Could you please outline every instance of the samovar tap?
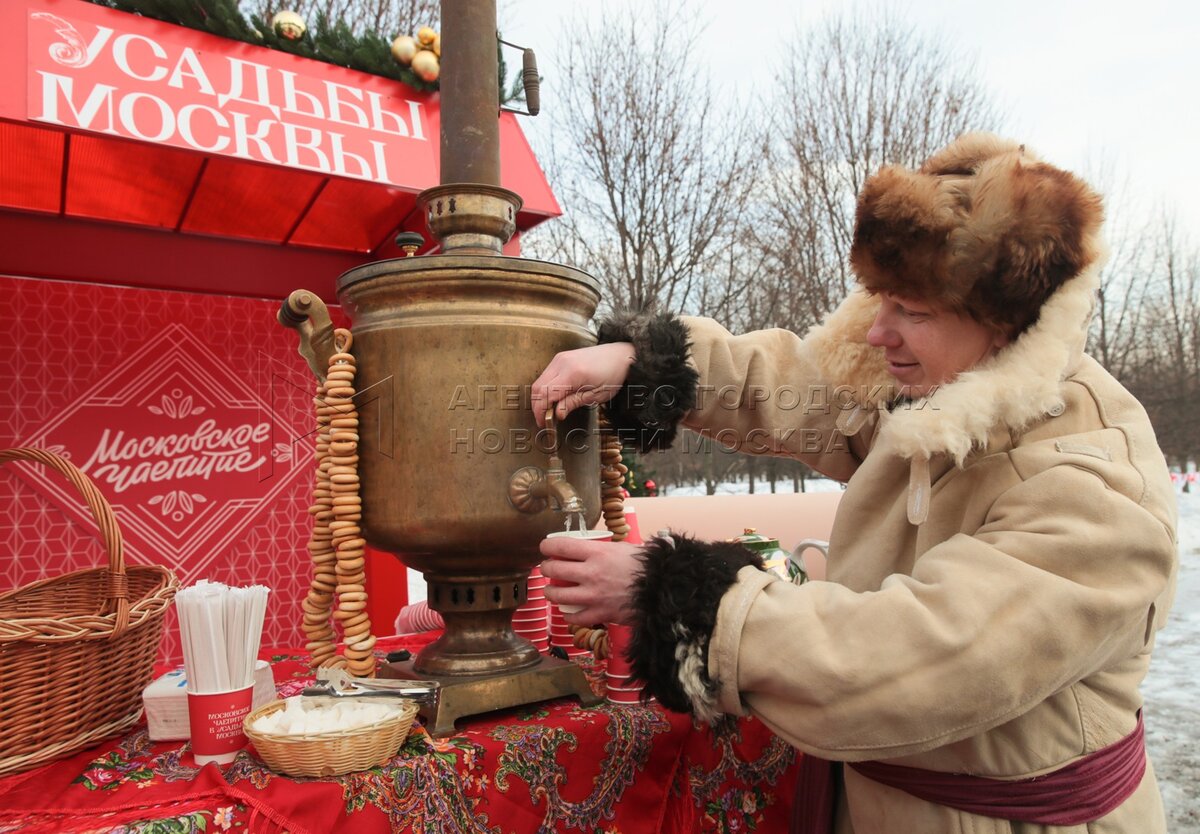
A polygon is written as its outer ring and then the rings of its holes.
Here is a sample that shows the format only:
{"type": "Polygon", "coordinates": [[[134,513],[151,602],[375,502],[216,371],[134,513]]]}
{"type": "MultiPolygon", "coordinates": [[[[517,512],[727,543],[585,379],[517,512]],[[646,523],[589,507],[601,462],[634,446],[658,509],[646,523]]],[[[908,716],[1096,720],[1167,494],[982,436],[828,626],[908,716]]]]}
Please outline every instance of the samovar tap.
{"type": "Polygon", "coordinates": [[[570,518],[585,513],[585,507],[575,488],[567,479],[566,472],[558,452],[558,437],[552,409],[546,412],[546,424],[547,442],[550,449],[547,469],[543,471],[537,467],[523,467],[512,475],[509,485],[509,499],[513,506],[520,511],[530,513],[540,512],[548,506],[570,518]]]}

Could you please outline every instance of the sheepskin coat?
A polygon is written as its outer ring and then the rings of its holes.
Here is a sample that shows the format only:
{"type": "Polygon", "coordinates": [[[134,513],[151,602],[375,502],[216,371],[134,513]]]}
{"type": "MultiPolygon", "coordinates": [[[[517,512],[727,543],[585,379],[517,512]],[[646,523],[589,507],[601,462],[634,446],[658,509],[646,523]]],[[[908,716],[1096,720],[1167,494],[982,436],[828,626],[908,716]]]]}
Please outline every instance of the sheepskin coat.
{"type": "MultiPolygon", "coordinates": [[[[1141,703],[1138,689],[1172,599],[1177,564],[1175,501],[1165,462],[1140,403],[1082,350],[1098,264],[1063,285],[1044,305],[1039,321],[998,354],[917,402],[895,402],[882,353],[865,342],[879,300],[858,291],[804,339],[779,329],[734,337],[710,319],[684,319],[700,394],[683,425],[751,451],[792,456],[847,484],[830,541],[827,580],[796,587],[754,567],[742,567],[720,600],[713,630],[675,654],[706,650],[707,681],[686,663],[675,670],[697,716],[753,714],[802,751],[835,761],[882,760],[920,768],[1008,779],[1048,773],[1132,732],[1141,703]]],[[[1092,834],[1153,834],[1165,831],[1161,800],[1149,762],[1142,784],[1122,806],[1096,823],[1067,828],[1011,823],[938,806],[876,783],[847,767],[836,830],[858,834],[966,832],[1088,832],[1092,834]]]]}

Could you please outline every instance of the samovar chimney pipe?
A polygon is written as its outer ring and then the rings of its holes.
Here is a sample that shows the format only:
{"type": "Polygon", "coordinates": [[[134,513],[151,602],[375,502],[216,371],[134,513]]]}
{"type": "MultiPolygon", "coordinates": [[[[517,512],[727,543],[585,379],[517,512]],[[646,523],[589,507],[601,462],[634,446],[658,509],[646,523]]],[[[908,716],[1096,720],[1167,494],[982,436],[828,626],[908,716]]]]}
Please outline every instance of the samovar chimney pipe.
{"type": "Polygon", "coordinates": [[[516,230],[516,218],[522,204],[520,196],[500,186],[498,47],[495,0],[441,0],[443,57],[441,81],[440,184],[421,193],[418,199],[431,233],[439,241],[442,253],[499,255],[516,230]]]}
{"type": "Polygon", "coordinates": [[[441,158],[440,184],[471,183],[500,186],[500,164],[497,38],[497,6],[495,0],[442,0],[441,7],[443,56],[440,82],[441,112],[440,150],[441,158]]]}

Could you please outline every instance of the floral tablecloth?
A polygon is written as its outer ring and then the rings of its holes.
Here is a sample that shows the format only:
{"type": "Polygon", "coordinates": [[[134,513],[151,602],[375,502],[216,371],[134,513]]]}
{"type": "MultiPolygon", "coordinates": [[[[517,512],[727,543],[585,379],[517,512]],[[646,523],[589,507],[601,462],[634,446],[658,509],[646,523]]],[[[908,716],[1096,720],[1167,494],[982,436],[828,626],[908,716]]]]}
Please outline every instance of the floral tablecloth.
{"type": "MultiPolygon", "coordinates": [[[[730,721],[717,729],[695,727],[689,718],[651,706],[600,705],[584,709],[573,699],[563,699],[464,720],[457,736],[434,740],[417,724],[399,753],[385,766],[336,778],[306,779],[279,776],[268,770],[249,748],[223,770],[214,765],[196,767],[186,742],[151,742],[143,724],[126,736],[33,770],[0,779],[0,834],[175,834],[228,831],[303,834],[410,832],[414,834],[546,834],[577,831],[592,834],[641,834],[645,832],[786,832],[799,755],[755,720],[730,721]]],[[[295,694],[312,679],[302,654],[263,654],[272,664],[281,696],[295,694]]],[[[412,638],[379,642],[380,651],[413,646],[412,638]]],[[[583,663],[595,687],[602,687],[598,666],[583,663]]]]}

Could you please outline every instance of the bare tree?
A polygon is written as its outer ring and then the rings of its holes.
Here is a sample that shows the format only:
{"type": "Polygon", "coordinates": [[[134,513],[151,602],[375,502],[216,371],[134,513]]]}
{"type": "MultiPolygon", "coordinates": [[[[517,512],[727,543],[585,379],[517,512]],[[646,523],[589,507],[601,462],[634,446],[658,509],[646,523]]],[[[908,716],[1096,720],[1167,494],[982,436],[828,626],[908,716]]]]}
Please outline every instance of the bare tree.
{"type": "Polygon", "coordinates": [[[242,0],[240,6],[244,14],[258,16],[268,23],[277,12],[285,9],[295,11],[312,25],[322,13],[332,22],[342,21],[357,35],[372,32],[388,37],[400,34],[413,34],[419,28],[427,25],[437,29],[440,21],[440,0],[242,0]]]}
{"type": "Polygon", "coordinates": [[[1141,240],[1148,253],[1149,291],[1142,303],[1144,309],[1138,318],[1132,355],[1121,380],[1139,399],[1148,411],[1165,454],[1182,467],[1200,455],[1200,423],[1195,419],[1200,407],[1200,253],[1179,230],[1174,213],[1163,210],[1155,227],[1141,240]]]}
{"type": "Polygon", "coordinates": [[[994,128],[1000,119],[968,61],[932,37],[924,36],[891,13],[834,16],[794,39],[786,66],[778,76],[779,92],[771,112],[771,175],[766,181],[758,242],[769,259],[771,280],[750,327],[776,324],[802,330],[816,322],[845,296],[852,282],[848,262],[856,198],[866,179],[885,163],[914,165],[964,131],[994,128]]]}
{"type": "Polygon", "coordinates": [[[1135,198],[1127,176],[1120,172],[1113,157],[1103,156],[1085,165],[1085,179],[1104,197],[1106,210],[1105,233],[1109,249],[1108,259],[1100,275],[1095,314],[1091,323],[1087,350],[1118,379],[1130,379],[1146,354],[1146,339],[1150,331],[1142,322],[1154,312],[1154,250],[1144,244],[1155,237],[1157,221],[1149,220],[1135,198]]]}
{"type": "Polygon", "coordinates": [[[575,21],[563,36],[568,48],[559,83],[561,133],[542,154],[566,214],[525,239],[530,252],[571,263],[599,277],[609,306],[641,308],[656,302],[670,309],[715,312],[731,308],[749,277],[745,262],[731,253],[746,240],[742,227],[747,195],[761,157],[750,119],[719,110],[709,80],[696,61],[696,16],[688,3],[660,3],[647,9],[626,9],[596,25],[575,21]]]}
{"type": "MultiPolygon", "coordinates": [[[[737,327],[747,330],[776,326],[804,332],[840,302],[853,284],[848,264],[856,198],[866,179],[885,163],[914,165],[967,129],[992,129],[1000,118],[974,75],[972,64],[935,39],[922,35],[894,15],[838,15],[793,38],[785,66],[777,76],[778,92],[770,110],[769,167],[756,196],[755,241],[762,258],[762,276],[743,305],[737,327]]],[[[760,467],[751,460],[746,462],[751,492],[760,467]]],[[[774,490],[777,468],[767,466],[767,479],[774,490]]]]}

